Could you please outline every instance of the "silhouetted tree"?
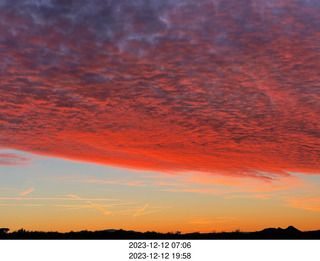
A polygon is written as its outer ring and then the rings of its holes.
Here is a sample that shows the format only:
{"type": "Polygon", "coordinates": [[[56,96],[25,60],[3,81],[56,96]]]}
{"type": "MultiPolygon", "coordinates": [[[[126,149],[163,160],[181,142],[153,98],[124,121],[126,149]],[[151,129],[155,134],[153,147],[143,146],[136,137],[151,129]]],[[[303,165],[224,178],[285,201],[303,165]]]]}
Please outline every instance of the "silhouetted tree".
{"type": "Polygon", "coordinates": [[[7,228],[0,228],[0,236],[1,234],[5,234],[11,229],[7,228]]]}
{"type": "Polygon", "coordinates": [[[174,232],[162,233],[151,231],[145,232],[127,231],[122,229],[116,230],[91,231],[83,230],[84,231],[63,233],[55,232],[31,231],[27,231],[23,229],[9,233],[8,234],[9,228],[0,228],[0,239],[54,239],[320,239],[320,230],[314,231],[306,231],[304,232],[297,229],[290,225],[287,229],[277,228],[268,228],[260,231],[252,232],[241,232],[239,229],[232,232],[225,232],[215,233],[217,232],[208,233],[192,232],[194,233],[183,234],[179,231],[174,232]]]}

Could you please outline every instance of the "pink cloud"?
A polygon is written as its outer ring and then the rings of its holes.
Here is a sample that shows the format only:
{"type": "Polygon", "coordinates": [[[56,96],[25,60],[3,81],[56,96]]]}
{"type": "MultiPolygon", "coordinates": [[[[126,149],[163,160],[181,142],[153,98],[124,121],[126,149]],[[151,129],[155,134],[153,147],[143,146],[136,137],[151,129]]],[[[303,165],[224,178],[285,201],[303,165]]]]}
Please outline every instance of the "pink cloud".
{"type": "Polygon", "coordinates": [[[29,157],[23,155],[12,153],[1,153],[0,151],[0,165],[9,166],[26,166],[32,159],[29,157]]]}

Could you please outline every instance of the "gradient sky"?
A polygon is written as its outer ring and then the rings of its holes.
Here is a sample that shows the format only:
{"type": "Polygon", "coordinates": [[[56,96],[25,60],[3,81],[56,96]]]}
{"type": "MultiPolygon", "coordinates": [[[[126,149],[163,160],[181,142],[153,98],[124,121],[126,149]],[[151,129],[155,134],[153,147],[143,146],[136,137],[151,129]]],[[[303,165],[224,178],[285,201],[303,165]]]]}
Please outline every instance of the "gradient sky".
{"type": "Polygon", "coordinates": [[[201,232],[241,229],[254,230],[270,226],[296,226],[301,229],[320,229],[320,119],[320,4],[318,0],[89,0],[0,0],[0,225],[11,229],[68,230],[119,228],[139,230],[201,232]]]}

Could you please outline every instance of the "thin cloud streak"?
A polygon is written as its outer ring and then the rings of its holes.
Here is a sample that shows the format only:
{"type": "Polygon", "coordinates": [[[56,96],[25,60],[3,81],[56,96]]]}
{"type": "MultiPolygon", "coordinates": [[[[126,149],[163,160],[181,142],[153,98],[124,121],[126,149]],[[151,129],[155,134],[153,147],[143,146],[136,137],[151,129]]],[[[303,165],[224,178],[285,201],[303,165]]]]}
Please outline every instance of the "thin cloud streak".
{"type": "Polygon", "coordinates": [[[6,153],[0,152],[0,165],[7,166],[29,166],[28,163],[33,160],[32,159],[31,157],[28,157],[24,155],[12,153],[6,153]]]}
{"type": "Polygon", "coordinates": [[[248,192],[257,194],[275,191],[280,191],[291,190],[298,187],[306,187],[310,188],[310,184],[306,184],[306,183],[301,176],[297,176],[293,173],[285,177],[279,178],[274,177],[270,180],[257,179],[250,176],[244,178],[239,176],[232,177],[219,174],[209,175],[206,173],[182,173],[178,175],[165,174],[161,175],[139,175],[139,177],[135,176],[131,177],[125,177],[121,179],[112,181],[101,179],[95,179],[88,177],[84,177],[80,175],[69,177],[62,177],[61,179],[71,182],[108,184],[112,185],[147,186],[155,190],[168,191],[195,192],[214,194],[225,194],[238,192],[248,192]]]}
{"type": "Polygon", "coordinates": [[[21,196],[25,196],[29,194],[34,191],[34,188],[31,188],[19,194],[21,196]]]}
{"type": "Polygon", "coordinates": [[[138,210],[134,215],[135,216],[143,215],[144,213],[143,212],[148,208],[149,204],[147,203],[144,207],[138,210]]]}
{"type": "Polygon", "coordinates": [[[24,197],[0,197],[0,200],[54,200],[71,201],[75,201],[80,200],[85,201],[89,200],[100,201],[117,201],[120,199],[111,199],[95,198],[89,199],[91,198],[84,198],[78,199],[80,198],[75,198],[69,197],[71,198],[57,198],[51,197],[53,198],[47,197],[32,198],[24,197]]]}
{"type": "Polygon", "coordinates": [[[5,204],[1,203],[0,206],[6,206],[21,207],[41,207],[45,205],[41,204],[5,204]]]}
{"type": "MultiPolygon", "coordinates": [[[[112,212],[105,210],[102,206],[95,204],[88,200],[85,200],[85,201],[91,205],[93,207],[98,209],[104,213],[104,215],[110,215],[112,212]]],[[[85,199],[83,199],[80,197],[76,195],[67,195],[74,198],[75,198],[79,200],[83,200],[85,199]]]]}
{"type": "Polygon", "coordinates": [[[117,180],[110,180],[92,179],[78,180],[74,179],[73,181],[78,182],[91,183],[108,184],[115,184],[129,186],[135,186],[142,187],[140,186],[145,186],[147,185],[142,183],[146,182],[144,180],[140,180],[130,181],[129,182],[124,180],[125,179],[117,180]]]}
{"type": "MultiPolygon", "coordinates": [[[[85,205],[54,205],[52,206],[59,207],[63,207],[73,209],[89,208],[93,208],[93,206],[85,205]]],[[[108,204],[100,205],[100,207],[105,208],[103,207],[111,208],[120,206],[125,205],[129,205],[138,203],[136,202],[123,202],[125,203],[112,204],[108,204]]]]}
{"type": "Polygon", "coordinates": [[[91,201],[87,201],[89,204],[96,208],[100,210],[106,215],[110,215],[112,212],[105,210],[103,207],[93,203],[91,201]]]}
{"type": "Polygon", "coordinates": [[[320,211],[320,197],[316,197],[300,198],[288,197],[284,197],[283,200],[285,200],[287,202],[287,206],[294,208],[301,209],[309,210],[314,211],[320,211]]]}

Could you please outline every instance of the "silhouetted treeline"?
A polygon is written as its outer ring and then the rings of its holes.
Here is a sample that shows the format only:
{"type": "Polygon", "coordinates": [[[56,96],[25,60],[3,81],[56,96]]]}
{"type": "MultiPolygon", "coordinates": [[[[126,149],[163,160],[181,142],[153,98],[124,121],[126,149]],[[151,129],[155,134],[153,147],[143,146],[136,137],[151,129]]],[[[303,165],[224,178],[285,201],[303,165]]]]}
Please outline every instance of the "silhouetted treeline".
{"type": "Polygon", "coordinates": [[[0,239],[110,239],[114,240],[121,239],[320,239],[320,230],[314,231],[307,231],[303,232],[291,226],[285,229],[279,228],[268,228],[261,231],[253,232],[244,232],[238,231],[230,232],[208,233],[198,233],[200,232],[182,234],[179,232],[164,233],[152,232],[139,232],[133,231],[117,230],[87,231],[87,230],[76,232],[71,231],[66,233],[54,232],[28,231],[22,229],[9,233],[8,234],[9,229],[4,230],[0,229],[0,239]]]}

